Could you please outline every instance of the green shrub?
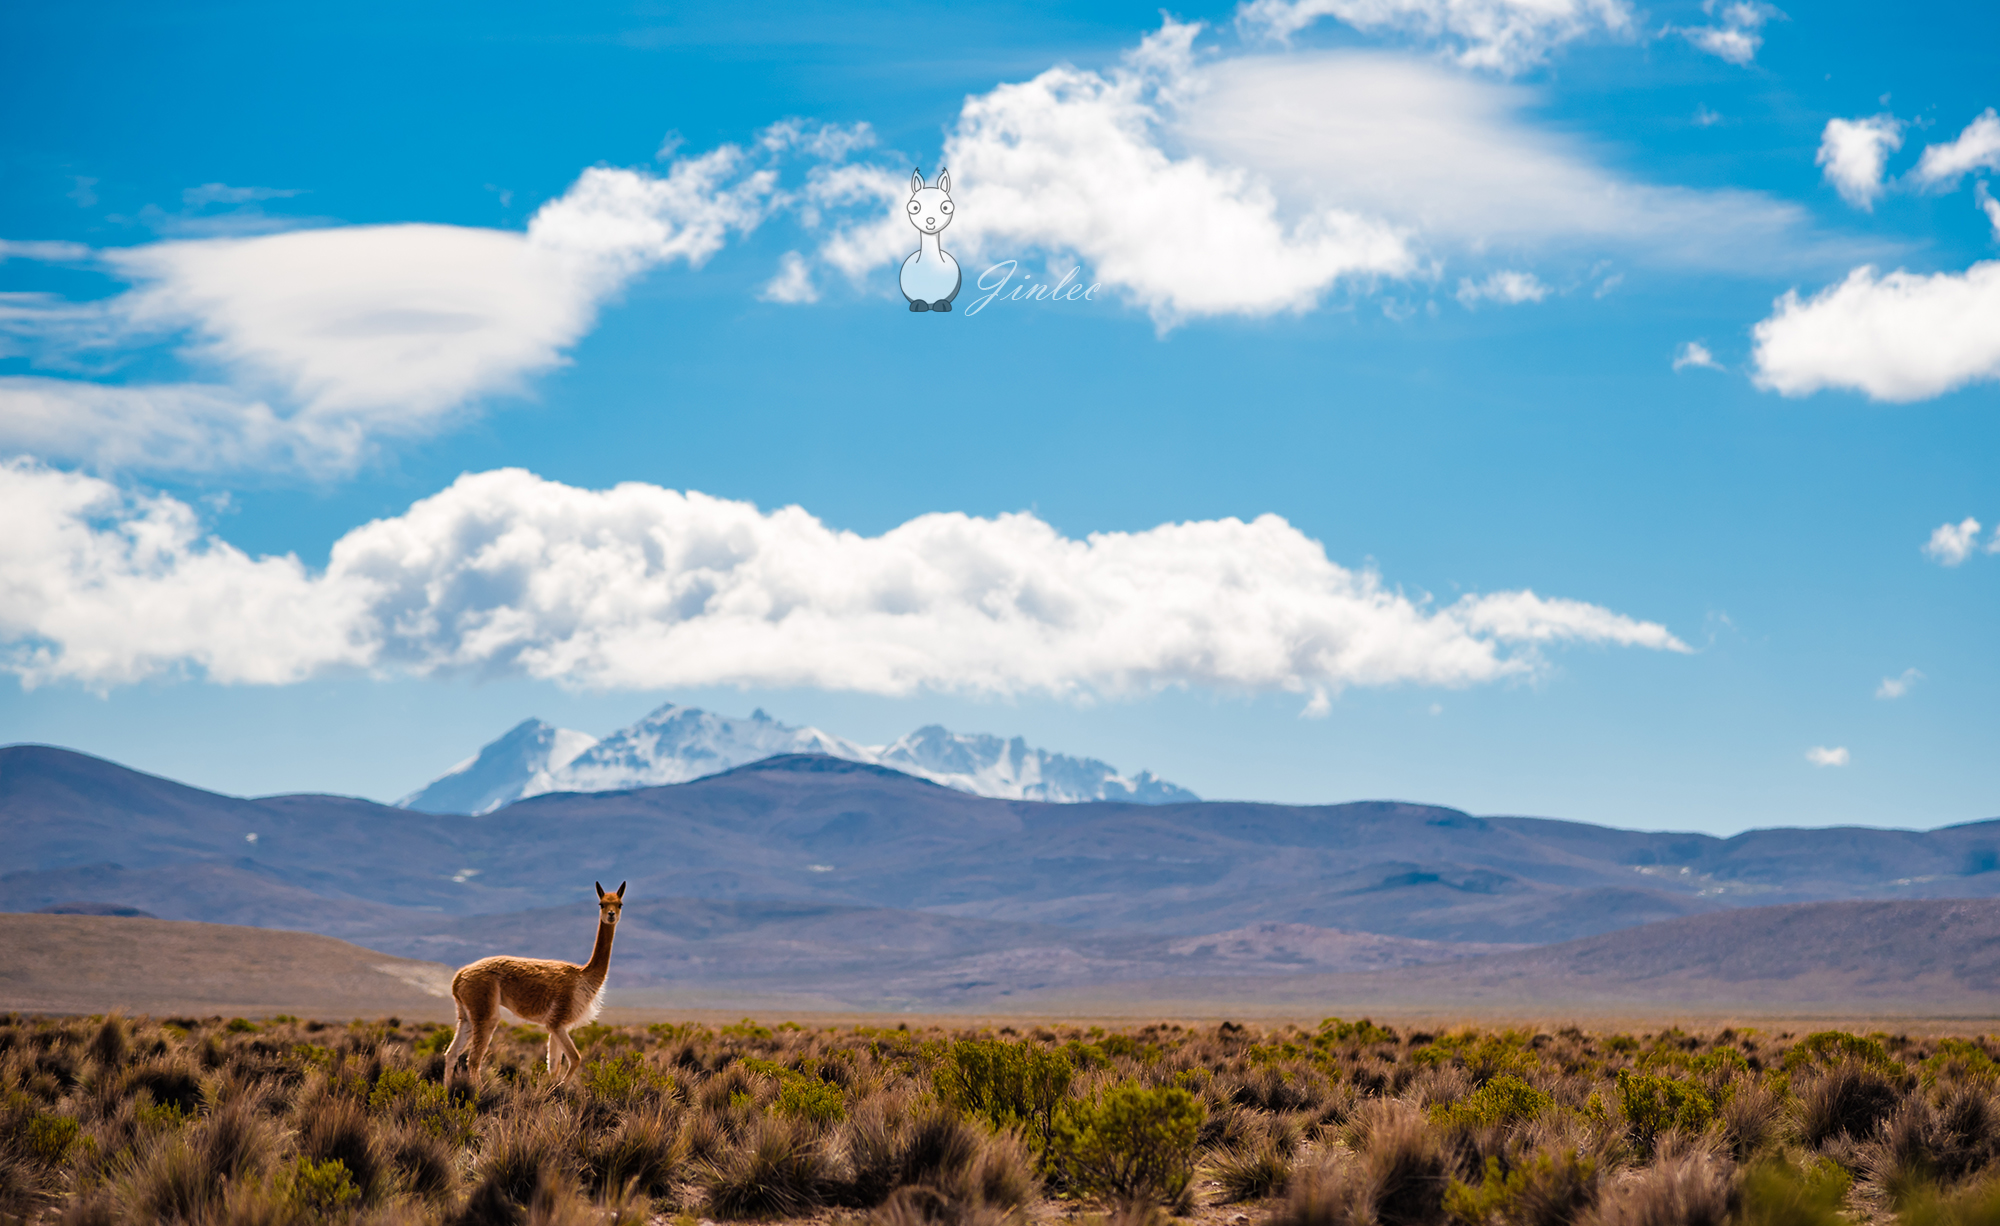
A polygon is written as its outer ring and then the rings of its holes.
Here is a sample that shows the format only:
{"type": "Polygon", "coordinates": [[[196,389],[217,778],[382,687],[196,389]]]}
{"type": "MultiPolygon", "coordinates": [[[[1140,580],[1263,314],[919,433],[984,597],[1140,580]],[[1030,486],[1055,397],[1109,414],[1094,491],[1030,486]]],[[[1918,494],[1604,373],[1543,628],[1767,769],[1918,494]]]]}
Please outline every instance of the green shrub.
{"type": "Polygon", "coordinates": [[[1149,1089],[1128,1082],[1111,1089],[1094,1101],[1073,1101],[1055,1116],[1049,1147],[1049,1165],[1072,1189],[1129,1200],[1180,1201],[1192,1176],[1194,1147],[1205,1112],[1202,1104],[1187,1091],[1176,1087],[1149,1089]]]}
{"type": "Polygon", "coordinates": [[[1491,1035],[1462,1031],[1444,1036],[1412,1053],[1412,1061],[1420,1067],[1455,1065],[1462,1067],[1475,1082],[1483,1082],[1504,1074],[1524,1072],[1538,1067],[1540,1062],[1530,1044],[1530,1036],[1513,1030],[1491,1035]]]}
{"type": "Polygon", "coordinates": [[[1067,1053],[1034,1044],[979,1040],[961,1040],[951,1045],[933,1071],[933,1083],[940,1100],[962,1112],[982,1117],[996,1130],[1023,1127],[1036,1148],[1046,1150],[1055,1125],[1056,1115],[1068,1096],[1076,1071],[1067,1053]]]}
{"type": "Polygon", "coordinates": [[[231,1033],[255,1033],[261,1028],[256,1024],[240,1017],[229,1019],[224,1029],[231,1033]]]}
{"type": "Polygon", "coordinates": [[[28,1124],[24,1138],[30,1152],[45,1165],[54,1166],[61,1164],[82,1139],[81,1126],[77,1120],[60,1114],[37,1114],[28,1124]]]}
{"type": "Polygon", "coordinates": [[[440,1027],[425,1034],[414,1043],[412,1049],[414,1054],[425,1056],[443,1053],[449,1047],[455,1032],[449,1028],[440,1027]]]}
{"type": "Polygon", "coordinates": [[[1934,1086],[1942,1075],[1951,1075],[1955,1079],[1979,1079],[1991,1081],[2000,1076],[2000,1064],[1996,1064],[1982,1044],[1971,1040],[1945,1038],[1939,1040],[1932,1055],[1923,1062],[1921,1075],[1926,1086],[1934,1086]]]}
{"type": "Polygon", "coordinates": [[[382,1072],[368,1096],[368,1106],[371,1111],[383,1111],[402,1099],[413,1097],[424,1084],[416,1072],[405,1069],[387,1069],[382,1072]]]}
{"type": "Polygon", "coordinates": [[[1495,1077],[1456,1103],[1434,1105],[1428,1110],[1431,1123],[1443,1127],[1469,1127],[1512,1124],[1533,1119],[1555,1107],[1554,1098],[1515,1076],[1504,1075],[1495,1077]]]}
{"type": "Polygon", "coordinates": [[[675,1086],[673,1078],[653,1067],[640,1051],[631,1051],[618,1058],[588,1061],[584,1066],[582,1079],[586,1089],[595,1096],[616,1102],[629,1103],[651,1094],[669,1094],[675,1086]]]}
{"type": "Polygon", "coordinates": [[[825,1124],[840,1120],[845,1114],[845,1098],[840,1088],[825,1082],[795,1075],[784,1081],[774,1108],[779,1114],[816,1124],[825,1124]]]}
{"type": "Polygon", "coordinates": [[[1356,1042],[1362,1044],[1393,1043],[1398,1039],[1394,1031],[1379,1026],[1366,1018],[1353,1022],[1347,1022],[1337,1017],[1329,1017],[1322,1021],[1314,1038],[1315,1045],[1324,1046],[1337,1042],[1356,1042]]]}
{"type": "Polygon", "coordinates": [[[1450,1220],[1470,1226],[1484,1226],[1495,1221],[1512,1226],[1565,1226],[1576,1221],[1597,1197],[1597,1162],[1571,1151],[1541,1154],[1506,1171],[1498,1157],[1486,1158],[1483,1181],[1476,1187],[1452,1179],[1445,1194],[1444,1207],[1450,1220]]]}
{"type": "Polygon", "coordinates": [[[423,1081],[414,1071],[390,1069],[382,1072],[367,1100],[369,1111],[378,1114],[391,1114],[399,1118],[414,1121],[431,1135],[458,1145],[469,1143],[476,1123],[477,1111],[470,1101],[453,1101],[446,1087],[439,1083],[423,1081]]]}
{"type": "Polygon", "coordinates": [[[1785,1072],[1793,1072],[1803,1066],[1816,1063],[1833,1064],[1849,1057],[1890,1071],[1898,1067],[1880,1042],[1842,1031],[1823,1031],[1809,1035],[1787,1051],[1781,1064],[1785,1072]]]}
{"type": "Polygon", "coordinates": [[[1679,1079],[1619,1070],[1616,1079],[1624,1113],[1634,1139],[1644,1150],[1650,1151],[1659,1134],[1674,1129],[1692,1133],[1702,1131],[1715,1117],[1715,1105],[1699,1085],[1679,1079]]]}
{"type": "Polygon", "coordinates": [[[285,1194],[300,1205],[323,1214],[339,1210],[362,1194],[344,1164],[338,1160],[316,1162],[302,1155],[283,1172],[281,1180],[285,1194]]]}

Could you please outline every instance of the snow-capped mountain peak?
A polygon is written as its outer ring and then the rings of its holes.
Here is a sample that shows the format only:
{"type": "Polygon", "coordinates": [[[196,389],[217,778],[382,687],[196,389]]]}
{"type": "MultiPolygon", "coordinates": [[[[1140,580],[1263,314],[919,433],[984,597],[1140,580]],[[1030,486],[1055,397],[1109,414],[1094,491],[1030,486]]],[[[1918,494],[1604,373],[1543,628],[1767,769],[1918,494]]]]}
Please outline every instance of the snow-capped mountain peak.
{"type": "Polygon", "coordinates": [[[597,792],[684,782],[780,754],[819,753],[856,760],[870,760],[861,747],[809,727],[793,727],[777,722],[760,710],[747,719],[737,719],[670,703],[598,742],[559,769],[551,770],[525,783],[521,797],[557,791],[597,792]]]}
{"type": "Polygon", "coordinates": [[[1197,800],[1196,794],[1142,772],[1128,779],[1102,760],[1069,757],[1028,746],[1023,738],[1004,739],[988,734],[961,734],[930,724],[876,751],[876,763],[924,777],[950,787],[985,796],[1070,803],[1091,800],[1116,800],[1143,803],[1173,803],[1197,800]]]}
{"type": "Polygon", "coordinates": [[[669,703],[601,741],[535,720],[525,721],[435,782],[397,803],[424,811],[484,813],[515,800],[546,793],[614,791],[684,782],[783,754],[816,753],[889,767],[963,791],[996,798],[1058,802],[1109,800],[1137,803],[1171,803],[1198,800],[1194,793],[1143,772],[1127,777],[1105,762],[1071,757],[1028,746],[1023,738],[954,733],[938,725],[926,726],[886,746],[865,746],[813,728],[785,725],[759,709],[745,720],[669,703]]]}
{"type": "Polygon", "coordinates": [[[396,802],[397,806],[427,812],[484,814],[520,798],[529,781],[561,769],[597,743],[596,738],[582,732],[554,727],[537,718],[523,721],[433,782],[396,802]]]}

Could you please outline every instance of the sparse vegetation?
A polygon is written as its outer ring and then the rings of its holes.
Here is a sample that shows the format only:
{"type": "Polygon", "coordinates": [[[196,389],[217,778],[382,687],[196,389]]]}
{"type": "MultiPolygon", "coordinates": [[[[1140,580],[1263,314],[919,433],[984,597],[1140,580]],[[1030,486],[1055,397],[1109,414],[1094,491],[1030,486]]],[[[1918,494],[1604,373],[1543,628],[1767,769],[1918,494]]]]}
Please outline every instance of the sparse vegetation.
{"type": "Polygon", "coordinates": [[[1438,1035],[1333,1018],[1317,1028],[1167,1025],[962,1032],[756,1023],[578,1028],[583,1075],[558,1088],[540,1068],[541,1031],[502,1029],[481,1085],[445,1073],[445,1028],[390,1020],[337,1025],[291,1019],[0,1018],[0,1223],[371,1224],[620,1223],[789,1218],[873,1226],[1003,1226],[1083,1213],[1094,1223],[1161,1226],[1172,1213],[1291,1226],[1777,1226],[1972,1226],[2000,1220],[2000,1042],[1891,1035],[1463,1030],[1438,1035]]]}

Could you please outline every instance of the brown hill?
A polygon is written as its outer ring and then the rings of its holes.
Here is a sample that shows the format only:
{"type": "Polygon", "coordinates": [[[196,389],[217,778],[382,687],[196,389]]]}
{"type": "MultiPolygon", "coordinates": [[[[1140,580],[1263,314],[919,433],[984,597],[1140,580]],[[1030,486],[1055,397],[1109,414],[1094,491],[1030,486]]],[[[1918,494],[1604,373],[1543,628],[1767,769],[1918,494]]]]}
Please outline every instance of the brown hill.
{"type": "Polygon", "coordinates": [[[0,1011],[83,1013],[119,1010],[134,1014],[256,1017],[282,1013],[330,1019],[395,1015],[411,1019],[450,1020],[449,967],[390,956],[315,934],[209,924],[89,915],[0,914],[0,1011]]]}

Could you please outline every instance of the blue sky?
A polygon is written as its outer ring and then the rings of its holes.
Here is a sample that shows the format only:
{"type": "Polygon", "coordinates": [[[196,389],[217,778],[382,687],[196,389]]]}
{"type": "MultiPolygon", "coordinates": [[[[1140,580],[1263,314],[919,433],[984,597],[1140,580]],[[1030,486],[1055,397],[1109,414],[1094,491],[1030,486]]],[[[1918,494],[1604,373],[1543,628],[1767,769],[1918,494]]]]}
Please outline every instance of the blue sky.
{"type": "Polygon", "coordinates": [[[45,6],[0,21],[0,449],[9,543],[0,546],[0,741],[53,741],[222,791],[402,794],[530,713],[602,735],[668,698],[884,742],[932,720],[1152,770],[1208,796],[1320,802],[1386,796],[1632,826],[1729,832],[1763,824],[1937,825],[1998,815],[2000,396],[2000,138],[1991,5],[1927,6],[1894,23],[1861,6],[1266,0],[1159,12],[1153,6],[380,6],[301,14],[248,6],[45,6]],[[944,165],[959,209],[943,240],[968,274],[955,314],[910,314],[897,288],[910,168],[944,165]],[[976,301],[975,276],[1010,258],[1026,276],[1102,285],[1091,302],[976,301]]]}

